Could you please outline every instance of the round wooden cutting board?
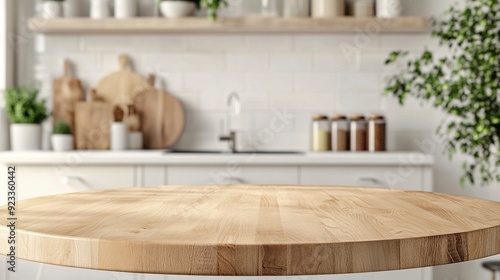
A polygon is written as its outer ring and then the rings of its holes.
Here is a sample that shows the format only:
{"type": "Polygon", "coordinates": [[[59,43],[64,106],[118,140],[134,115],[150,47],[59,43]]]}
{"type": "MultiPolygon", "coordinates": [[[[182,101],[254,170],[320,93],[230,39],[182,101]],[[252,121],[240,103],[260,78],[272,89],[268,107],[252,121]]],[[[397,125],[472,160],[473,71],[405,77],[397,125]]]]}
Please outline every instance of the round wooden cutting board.
{"type": "Polygon", "coordinates": [[[117,72],[110,74],[99,81],[96,87],[97,96],[103,99],[113,107],[117,105],[121,107],[128,114],[128,105],[132,105],[135,97],[140,93],[148,89],[149,85],[145,79],[131,70],[131,67],[129,59],[126,55],[119,55],[119,69],[117,72]]]}
{"type": "MultiPolygon", "coordinates": [[[[192,275],[233,275],[237,276],[338,274],[406,269],[468,261],[500,253],[500,203],[472,198],[433,193],[371,188],[252,185],[184,187],[136,188],[68,194],[38,198],[19,202],[17,234],[17,253],[19,258],[37,262],[81,268],[129,272],[192,275]]],[[[7,240],[11,230],[4,224],[0,226],[0,240],[7,240]]],[[[10,251],[7,242],[0,242],[0,253],[5,255],[10,251]]],[[[0,208],[0,219],[7,222],[8,212],[6,206],[0,208]]]]}
{"type": "Polygon", "coordinates": [[[144,137],[144,147],[148,149],[164,149],[169,148],[177,142],[183,133],[185,125],[185,113],[181,102],[176,97],[160,88],[155,88],[154,86],[156,79],[155,75],[151,75],[148,80],[149,88],[137,96],[134,101],[141,115],[142,123],[142,130],[144,137]]]}

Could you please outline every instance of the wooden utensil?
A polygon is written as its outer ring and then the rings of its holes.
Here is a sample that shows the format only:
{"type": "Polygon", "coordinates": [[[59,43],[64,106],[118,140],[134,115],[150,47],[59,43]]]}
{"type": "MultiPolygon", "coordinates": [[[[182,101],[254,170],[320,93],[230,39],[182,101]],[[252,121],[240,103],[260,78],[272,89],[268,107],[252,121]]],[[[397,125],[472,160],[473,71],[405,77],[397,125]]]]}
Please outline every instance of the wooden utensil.
{"type": "Polygon", "coordinates": [[[137,108],[141,114],[142,124],[142,131],[144,135],[144,146],[149,149],[161,149],[168,148],[175,144],[182,134],[185,124],[185,116],[184,109],[180,101],[172,95],[165,91],[154,87],[156,77],[151,74],[148,80],[149,85],[149,89],[143,92],[135,98],[135,103],[137,108]]]}
{"type": "Polygon", "coordinates": [[[145,79],[131,70],[131,64],[128,57],[125,55],[119,55],[119,64],[120,70],[109,75],[100,80],[96,87],[97,95],[113,106],[119,105],[123,109],[126,115],[128,114],[128,105],[133,104],[133,100],[136,95],[150,88],[150,86],[145,79]]]}
{"type": "Polygon", "coordinates": [[[64,73],[62,77],[54,80],[53,83],[53,122],[56,124],[62,121],[67,122],[74,130],[74,123],[75,107],[76,103],[84,100],[84,94],[82,85],[80,80],[74,77],[72,71],[72,64],[68,59],[64,59],[64,73]]]}
{"type": "Polygon", "coordinates": [[[90,98],[88,102],[80,102],[76,104],[75,125],[75,136],[77,149],[84,149],[101,150],[110,148],[110,126],[113,121],[113,106],[99,99],[96,95],[95,90],[91,90],[89,94],[90,98]]]}

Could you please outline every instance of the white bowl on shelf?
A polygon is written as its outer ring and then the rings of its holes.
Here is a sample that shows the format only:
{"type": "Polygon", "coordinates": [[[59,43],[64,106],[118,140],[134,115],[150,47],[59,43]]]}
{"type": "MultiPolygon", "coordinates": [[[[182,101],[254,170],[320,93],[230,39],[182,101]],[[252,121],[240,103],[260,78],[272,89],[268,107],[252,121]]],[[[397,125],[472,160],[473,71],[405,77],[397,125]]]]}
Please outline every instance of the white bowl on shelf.
{"type": "Polygon", "coordinates": [[[170,1],[166,0],[168,1],[162,1],[160,4],[160,9],[163,16],[167,18],[178,18],[187,17],[193,15],[196,9],[196,5],[192,2],[188,1],[170,1]]]}

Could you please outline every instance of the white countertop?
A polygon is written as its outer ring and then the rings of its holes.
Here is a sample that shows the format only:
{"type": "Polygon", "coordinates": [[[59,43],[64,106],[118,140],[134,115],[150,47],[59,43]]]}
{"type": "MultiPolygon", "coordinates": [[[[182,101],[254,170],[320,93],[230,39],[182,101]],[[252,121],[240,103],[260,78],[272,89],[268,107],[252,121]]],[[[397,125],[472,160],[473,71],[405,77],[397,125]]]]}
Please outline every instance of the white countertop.
{"type": "Polygon", "coordinates": [[[28,164],[32,165],[65,164],[108,165],[214,165],[237,163],[245,165],[397,165],[428,166],[434,163],[433,157],[419,152],[410,152],[352,153],[348,152],[338,153],[329,152],[325,153],[282,154],[189,154],[167,153],[163,151],[127,151],[121,152],[99,151],[77,151],[61,153],[48,151],[24,152],[0,152],[0,164],[28,164]]]}

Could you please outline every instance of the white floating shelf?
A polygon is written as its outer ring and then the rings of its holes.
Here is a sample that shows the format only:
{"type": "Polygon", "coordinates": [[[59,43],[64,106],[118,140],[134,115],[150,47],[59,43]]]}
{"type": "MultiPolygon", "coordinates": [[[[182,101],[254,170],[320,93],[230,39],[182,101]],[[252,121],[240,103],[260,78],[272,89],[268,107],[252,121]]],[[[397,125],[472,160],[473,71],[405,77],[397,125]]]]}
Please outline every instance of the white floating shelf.
{"type": "Polygon", "coordinates": [[[260,18],[256,17],[240,18],[225,18],[214,22],[205,18],[193,18],[195,17],[176,19],[152,18],[139,17],[128,19],[112,19],[69,18],[47,19],[31,18],[28,23],[30,30],[40,33],[65,34],[77,34],[88,33],[92,34],[141,33],[355,33],[359,32],[386,33],[405,33],[426,32],[430,30],[429,19],[424,17],[401,17],[389,19],[342,17],[331,19],[294,18],[260,18]]]}

